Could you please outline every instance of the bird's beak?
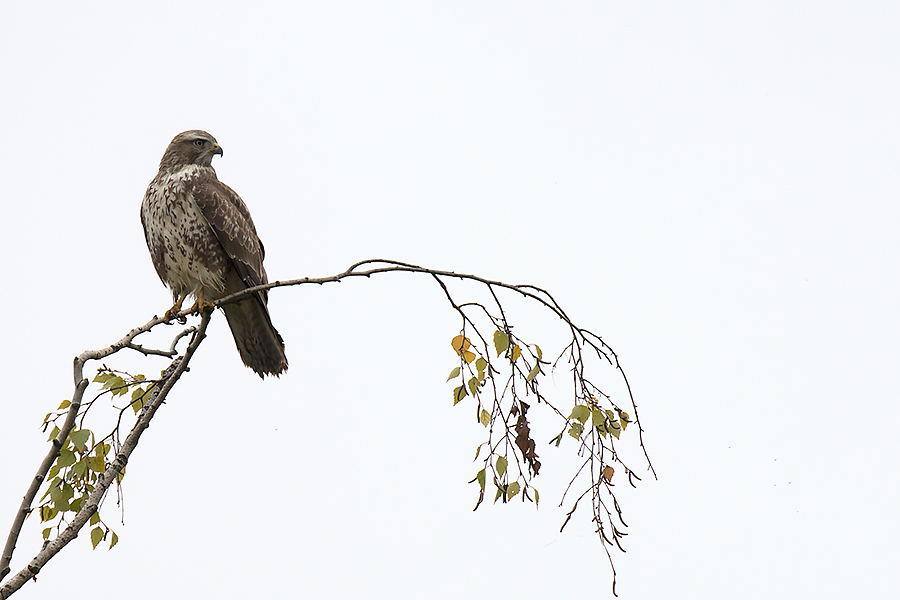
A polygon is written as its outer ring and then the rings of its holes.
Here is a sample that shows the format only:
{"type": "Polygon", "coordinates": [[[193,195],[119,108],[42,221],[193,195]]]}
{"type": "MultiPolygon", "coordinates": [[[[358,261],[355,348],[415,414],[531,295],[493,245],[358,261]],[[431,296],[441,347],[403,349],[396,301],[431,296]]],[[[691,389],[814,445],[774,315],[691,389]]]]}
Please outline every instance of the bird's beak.
{"type": "Polygon", "coordinates": [[[220,144],[216,143],[213,146],[213,155],[218,155],[222,156],[224,155],[223,150],[219,145],[220,144]]]}

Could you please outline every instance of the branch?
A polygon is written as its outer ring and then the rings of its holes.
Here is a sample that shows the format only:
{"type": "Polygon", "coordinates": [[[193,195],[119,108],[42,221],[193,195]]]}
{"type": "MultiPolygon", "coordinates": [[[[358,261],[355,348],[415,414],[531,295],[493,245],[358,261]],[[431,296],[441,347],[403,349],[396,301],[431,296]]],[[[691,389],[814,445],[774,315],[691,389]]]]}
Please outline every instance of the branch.
{"type": "MultiPolygon", "coordinates": [[[[85,504],[62,533],[53,540],[45,544],[40,552],[30,561],[28,565],[13,576],[0,590],[0,598],[5,599],[21,587],[29,579],[35,577],[44,565],[74,538],[97,510],[110,485],[117,479],[160,405],[164,402],[170,390],[187,368],[191,358],[204,337],[212,313],[208,312],[203,315],[185,352],[184,357],[175,358],[163,374],[160,386],[155,387],[131,431],[125,440],[116,457],[104,472],[85,504]]],[[[30,510],[31,503],[50,466],[56,458],[74,423],[83,393],[89,382],[83,376],[83,368],[86,361],[101,359],[129,346],[134,337],[165,321],[155,317],[149,323],[133,330],[120,341],[102,350],[84,352],[75,359],[75,369],[76,393],[67,415],[66,422],[53,442],[51,451],[45,458],[26,495],[18,513],[4,551],[2,561],[3,577],[9,572],[9,564],[23,522],[30,510]]]]}
{"type": "MultiPolygon", "coordinates": [[[[592,497],[594,522],[612,568],[611,545],[624,535],[616,526],[617,522],[627,528],[610,482],[614,472],[606,457],[624,471],[630,483],[639,478],[620,458],[614,446],[627,425],[635,423],[648,469],[656,476],[643,441],[643,432],[629,382],[615,352],[599,336],[576,325],[548,291],[530,284],[515,285],[470,274],[431,269],[397,261],[374,259],[357,262],[341,273],[328,277],[279,280],[222,297],[213,303],[217,308],[275,288],[309,284],[338,283],[346,279],[392,272],[427,274],[439,285],[451,307],[462,319],[462,328],[451,344],[460,361],[448,380],[459,377],[462,384],[454,390],[454,405],[470,394],[477,401],[476,418],[486,429],[486,440],[479,445],[475,461],[485,447],[484,466],[472,481],[479,483],[480,490],[476,510],[484,498],[486,482],[491,480],[504,504],[521,492],[521,498],[538,504],[539,493],[530,483],[541,467],[527,414],[531,403],[545,404],[563,423],[562,431],[550,441],[558,447],[566,433],[577,441],[577,453],[585,458],[562,497],[581,476],[591,478],[588,488],[578,497],[565,519],[564,527],[585,495],[592,497]],[[514,335],[497,290],[508,290],[537,303],[562,320],[572,339],[553,364],[553,369],[565,358],[574,382],[574,408],[571,413],[561,411],[542,394],[537,381],[548,361],[542,359],[541,348],[514,335]],[[585,375],[585,359],[610,364],[623,378],[633,417],[621,408],[585,375]],[[467,280],[485,285],[492,301],[486,303],[458,301],[448,284],[453,280],[467,280]],[[477,347],[465,334],[474,329],[477,347]],[[610,497],[616,514],[606,508],[610,497]],[[478,323],[491,327],[485,335],[478,323]],[[607,537],[605,525],[609,525],[612,541],[607,537]],[[491,341],[497,356],[491,359],[491,341]],[[483,403],[482,393],[491,397],[483,403]]],[[[91,532],[94,546],[110,532],[96,514],[110,486],[124,475],[125,465],[155,413],[187,366],[205,335],[212,311],[205,311],[198,325],[185,328],[174,337],[168,350],[143,347],[134,339],[168,320],[156,317],[105,349],[84,352],[74,360],[75,391],[69,406],[61,405],[55,418],[45,417],[45,425],[66,416],[19,507],[0,559],[0,582],[10,571],[10,562],[25,519],[33,510],[34,499],[49,474],[51,499],[40,506],[42,521],[74,512],[70,524],[61,516],[57,527],[58,535],[0,589],[0,600],[8,598],[75,537],[88,522],[102,524],[91,532]],[[103,359],[124,349],[173,359],[155,383],[104,367],[94,380],[103,383],[103,390],[91,401],[82,400],[89,382],[82,374],[87,361],[103,359]],[[120,410],[115,430],[98,441],[85,446],[85,439],[96,439],[90,430],[74,428],[101,394],[123,395],[133,388],[132,401],[120,410]],[[140,413],[124,442],[119,443],[122,414],[130,406],[140,413]],[[183,356],[177,356],[176,345],[186,336],[192,336],[183,356]],[[106,463],[106,453],[115,447],[115,459],[106,463]],[[83,495],[71,501],[74,485],[83,495]],[[73,451],[82,456],[76,465],[73,451]]],[[[183,324],[192,312],[189,308],[172,317],[183,324]]],[[[46,541],[51,528],[43,530],[46,541]]],[[[612,570],[614,595],[616,573],[612,570]]]]}

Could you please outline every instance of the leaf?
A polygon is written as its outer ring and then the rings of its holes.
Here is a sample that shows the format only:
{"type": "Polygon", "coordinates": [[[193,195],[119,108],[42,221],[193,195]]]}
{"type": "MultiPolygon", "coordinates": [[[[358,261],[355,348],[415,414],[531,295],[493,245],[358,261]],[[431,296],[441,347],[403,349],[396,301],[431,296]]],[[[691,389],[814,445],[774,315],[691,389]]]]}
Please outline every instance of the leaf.
{"type": "Polygon", "coordinates": [[[111,542],[109,548],[110,549],[111,549],[118,543],[118,539],[119,539],[116,533],[115,532],[111,532],[111,542]]]}
{"type": "Polygon", "coordinates": [[[75,449],[79,451],[83,451],[86,443],[90,437],[91,433],[90,429],[83,429],[71,432],[69,436],[75,449]]]}
{"type": "Polygon", "coordinates": [[[533,488],[532,489],[534,493],[536,508],[539,504],[539,493],[537,489],[533,488]]]}
{"type": "Polygon", "coordinates": [[[468,364],[472,362],[476,358],[476,354],[470,351],[466,350],[464,350],[461,355],[464,361],[468,364]]]}
{"type": "Polygon", "coordinates": [[[463,398],[467,396],[467,392],[465,386],[458,386],[453,390],[454,404],[455,405],[460,402],[463,398]]]}
{"type": "Polygon", "coordinates": [[[74,452],[68,449],[69,448],[65,448],[60,451],[59,457],[57,461],[57,465],[61,468],[70,466],[76,462],[76,458],[74,452]]]}
{"type": "Polygon", "coordinates": [[[483,444],[481,444],[477,447],[475,456],[473,462],[479,458],[480,452],[482,448],[483,444]]]}
{"type": "Polygon", "coordinates": [[[607,428],[609,433],[618,439],[620,435],[621,431],[618,422],[614,421],[610,421],[607,428]]]}
{"type": "Polygon", "coordinates": [[[602,473],[603,478],[608,482],[611,482],[611,479],[614,474],[615,470],[612,466],[607,465],[603,468],[602,473]]]}
{"type": "Polygon", "coordinates": [[[521,356],[521,349],[517,344],[515,345],[514,345],[511,351],[511,361],[514,362],[521,356]]]}
{"type": "Polygon", "coordinates": [[[497,330],[494,334],[493,339],[496,351],[498,357],[504,353],[509,346],[509,338],[507,334],[503,331],[497,330]]]}
{"type": "Polygon", "coordinates": [[[42,534],[43,539],[46,540],[48,539],[52,529],[53,528],[50,527],[43,529],[42,534]]]}
{"type": "Polygon", "coordinates": [[[540,364],[536,364],[534,368],[531,370],[526,378],[526,381],[531,382],[540,372],[541,374],[540,364]]]}
{"type": "Polygon", "coordinates": [[[536,344],[535,343],[536,354],[539,361],[542,359],[542,352],[540,346],[539,346],[536,344]]]}
{"type": "Polygon", "coordinates": [[[580,437],[583,431],[583,425],[577,422],[572,424],[568,432],[570,436],[576,439],[580,439],[580,437]]]}
{"type": "Polygon", "coordinates": [[[469,348],[471,344],[470,340],[466,337],[462,335],[456,335],[451,341],[451,345],[455,352],[460,355],[469,348]]]}
{"type": "Polygon", "coordinates": [[[507,469],[508,463],[507,459],[503,456],[499,456],[496,461],[496,467],[498,478],[502,479],[507,469]]]}
{"type": "Polygon", "coordinates": [[[449,381],[454,378],[460,375],[460,367],[456,366],[450,373],[446,381],[449,381]]]}
{"type": "Polygon", "coordinates": [[[60,431],[60,430],[58,426],[54,426],[54,427],[50,434],[48,438],[48,441],[53,439],[57,437],[59,435],[60,431]]]}
{"type": "Polygon", "coordinates": [[[485,370],[488,364],[486,360],[482,357],[478,357],[478,358],[475,363],[475,365],[476,369],[480,372],[485,370]]]}
{"type": "Polygon", "coordinates": [[[585,405],[576,405],[573,409],[569,417],[571,419],[575,419],[583,425],[591,415],[591,411],[589,407],[585,405]]]}
{"type": "Polygon", "coordinates": [[[98,512],[96,512],[90,517],[89,524],[90,525],[97,525],[100,521],[100,517],[98,512]]]}
{"type": "Polygon", "coordinates": [[[486,473],[484,468],[477,473],[476,478],[479,484],[482,491],[485,489],[486,481],[486,473]]]}
{"type": "Polygon", "coordinates": [[[472,377],[468,382],[468,386],[469,390],[474,397],[477,393],[478,385],[479,385],[479,381],[477,377],[472,377]]]}
{"type": "Polygon", "coordinates": [[[507,488],[507,499],[513,498],[520,490],[520,486],[518,482],[514,480],[507,488]]]}
{"type": "Polygon", "coordinates": [[[101,527],[98,526],[91,530],[91,540],[93,548],[95,549],[99,543],[103,539],[104,535],[103,531],[101,527]]]}
{"type": "Polygon", "coordinates": [[[71,401],[67,399],[63,400],[61,404],[59,405],[58,410],[66,409],[67,408],[71,405],[71,401]]]}
{"type": "Polygon", "coordinates": [[[69,511],[76,512],[80,511],[84,504],[86,500],[85,496],[80,497],[73,500],[69,503],[69,511]]]}
{"type": "Polygon", "coordinates": [[[489,425],[491,417],[490,413],[486,409],[482,409],[480,414],[479,419],[482,425],[486,427],[489,425]]]}
{"type": "Polygon", "coordinates": [[[102,383],[108,381],[113,375],[108,372],[98,372],[96,376],[94,377],[93,382],[98,382],[102,383]]]}
{"type": "Polygon", "coordinates": [[[70,472],[70,476],[74,476],[74,477],[79,479],[83,477],[88,465],[87,464],[87,460],[83,459],[74,464],[70,472]]]}

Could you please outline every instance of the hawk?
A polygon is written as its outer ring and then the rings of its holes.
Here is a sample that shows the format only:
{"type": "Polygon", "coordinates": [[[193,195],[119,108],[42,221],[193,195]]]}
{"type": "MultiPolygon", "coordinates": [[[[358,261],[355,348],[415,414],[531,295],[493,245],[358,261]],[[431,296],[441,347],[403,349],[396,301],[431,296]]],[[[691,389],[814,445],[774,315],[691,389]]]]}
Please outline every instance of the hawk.
{"type": "MultiPolygon", "coordinates": [[[[166,315],[177,313],[188,295],[195,297],[194,308],[202,308],[210,301],[268,282],[263,263],[265,252],[245,203],[231,188],[219,181],[211,164],[214,155],[223,155],[223,151],[213,136],[201,130],[189,130],[175,136],[162,157],[158,173],[147,189],[141,207],[141,219],[148,248],[157,274],[173,293],[174,305],[166,315]]],[[[222,307],[243,363],[261,376],[279,375],[287,370],[288,365],[281,336],[273,326],[267,307],[267,293],[263,291],[222,307]]]]}

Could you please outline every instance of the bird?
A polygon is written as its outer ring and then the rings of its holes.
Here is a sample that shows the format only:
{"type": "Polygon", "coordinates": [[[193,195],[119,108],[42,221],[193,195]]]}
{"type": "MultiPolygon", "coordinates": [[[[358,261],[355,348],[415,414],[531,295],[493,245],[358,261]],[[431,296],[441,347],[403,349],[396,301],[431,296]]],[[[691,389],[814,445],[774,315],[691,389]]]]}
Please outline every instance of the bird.
{"type": "MultiPolygon", "coordinates": [[[[178,313],[185,299],[192,295],[196,300],[192,310],[201,310],[211,307],[211,302],[251,287],[269,283],[263,264],[265,251],[247,207],[237,193],[218,179],[212,164],[213,156],[223,156],[223,149],[212,135],[202,130],[189,130],[175,135],[163,154],[157,175],[148,186],[141,205],[141,221],[153,265],[160,279],[171,291],[175,304],[166,314],[166,321],[178,313]]],[[[267,306],[267,291],[259,291],[240,300],[222,306],[242,362],[261,377],[282,375],[288,367],[283,339],[273,325],[267,306]]]]}

